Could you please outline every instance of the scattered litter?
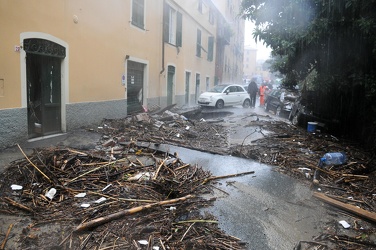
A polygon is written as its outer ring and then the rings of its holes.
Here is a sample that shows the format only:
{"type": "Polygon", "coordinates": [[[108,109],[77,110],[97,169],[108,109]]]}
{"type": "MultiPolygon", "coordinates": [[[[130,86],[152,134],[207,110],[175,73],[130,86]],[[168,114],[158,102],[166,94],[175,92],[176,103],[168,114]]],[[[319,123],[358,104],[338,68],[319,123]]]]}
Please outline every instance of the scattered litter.
{"type": "Polygon", "coordinates": [[[78,194],[73,197],[79,198],[82,198],[86,196],[86,193],[78,193],[78,194]]]}
{"type": "Polygon", "coordinates": [[[298,169],[304,172],[305,171],[311,171],[311,169],[309,168],[302,167],[298,168],[298,169]]]}
{"type": "Polygon", "coordinates": [[[148,245],[148,241],[146,240],[139,240],[138,243],[140,243],[142,245],[148,245]]]}
{"type": "Polygon", "coordinates": [[[95,203],[97,203],[98,204],[103,202],[107,200],[106,199],[105,197],[101,197],[101,198],[95,201],[95,203]]]}
{"type": "Polygon", "coordinates": [[[345,228],[345,229],[350,228],[350,224],[349,224],[344,220],[342,220],[338,222],[345,228]]]}
{"type": "Polygon", "coordinates": [[[154,124],[155,127],[160,128],[162,125],[163,127],[164,122],[160,121],[155,121],[154,124]]]}
{"type": "Polygon", "coordinates": [[[150,180],[153,176],[155,174],[148,172],[140,172],[133,176],[128,178],[127,180],[130,181],[135,181],[146,180],[150,180]]]}
{"type": "Polygon", "coordinates": [[[51,200],[53,199],[56,194],[57,190],[55,188],[51,188],[48,192],[46,192],[45,196],[51,200]]]}
{"type": "Polygon", "coordinates": [[[23,188],[23,186],[14,184],[12,186],[11,184],[11,189],[14,190],[22,190],[23,188]]]}
{"type": "Polygon", "coordinates": [[[107,186],[102,189],[102,192],[106,190],[107,189],[112,186],[112,184],[108,184],[107,186]]]}
{"type": "Polygon", "coordinates": [[[81,204],[82,209],[83,208],[87,208],[90,207],[90,204],[86,203],[85,203],[81,204]]]}

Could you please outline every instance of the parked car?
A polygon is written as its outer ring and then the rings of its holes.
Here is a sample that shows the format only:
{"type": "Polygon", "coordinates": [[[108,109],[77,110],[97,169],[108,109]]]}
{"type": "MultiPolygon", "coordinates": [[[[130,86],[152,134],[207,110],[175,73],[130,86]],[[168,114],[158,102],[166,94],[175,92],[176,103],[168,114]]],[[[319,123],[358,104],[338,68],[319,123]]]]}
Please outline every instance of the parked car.
{"type": "Polygon", "coordinates": [[[296,92],[292,91],[289,91],[285,89],[273,89],[266,93],[265,104],[264,106],[266,111],[270,111],[270,110],[274,111],[277,116],[282,116],[288,118],[292,108],[293,103],[294,103],[298,96],[296,92]]]}
{"type": "Polygon", "coordinates": [[[323,96],[319,93],[314,91],[306,91],[300,94],[293,104],[291,111],[289,115],[289,119],[293,125],[301,126],[302,127],[306,127],[308,122],[317,122],[319,128],[325,131],[333,131],[337,130],[340,126],[339,120],[329,114],[333,114],[327,109],[328,106],[325,102],[325,96],[323,96]]]}
{"type": "Polygon", "coordinates": [[[246,108],[250,108],[250,99],[248,94],[244,87],[240,85],[236,84],[231,84],[229,85],[216,85],[210,90],[201,94],[198,99],[198,104],[203,107],[215,107],[220,109],[226,106],[230,106],[241,105],[246,108]]]}

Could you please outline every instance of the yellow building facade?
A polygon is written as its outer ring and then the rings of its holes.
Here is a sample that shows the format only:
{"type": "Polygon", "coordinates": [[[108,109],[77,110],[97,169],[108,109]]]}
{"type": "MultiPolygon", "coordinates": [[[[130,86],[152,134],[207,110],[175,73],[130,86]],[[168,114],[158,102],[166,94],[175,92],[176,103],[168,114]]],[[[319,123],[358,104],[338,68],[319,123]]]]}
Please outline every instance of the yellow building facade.
{"type": "Polygon", "coordinates": [[[5,147],[21,141],[63,133],[77,128],[98,124],[104,119],[122,118],[133,113],[142,112],[152,106],[164,107],[173,104],[181,106],[195,105],[199,94],[214,85],[218,73],[217,64],[221,59],[217,58],[216,51],[218,40],[219,21],[223,16],[215,4],[209,0],[112,0],[108,1],[96,0],[0,0],[0,35],[2,42],[0,49],[0,148],[5,147]]]}

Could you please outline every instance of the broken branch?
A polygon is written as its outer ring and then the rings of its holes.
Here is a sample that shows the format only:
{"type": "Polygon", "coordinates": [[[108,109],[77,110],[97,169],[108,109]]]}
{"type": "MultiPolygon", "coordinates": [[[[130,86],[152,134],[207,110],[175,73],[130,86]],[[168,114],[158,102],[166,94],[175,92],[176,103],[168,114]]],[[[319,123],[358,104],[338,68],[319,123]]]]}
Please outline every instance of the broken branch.
{"type": "Polygon", "coordinates": [[[0,247],[0,250],[4,250],[5,248],[6,243],[9,236],[11,230],[13,226],[13,224],[10,224],[4,239],[0,247]]]}
{"type": "Polygon", "coordinates": [[[342,209],[346,211],[350,212],[356,215],[358,215],[371,221],[376,222],[376,213],[373,213],[363,209],[357,207],[352,205],[346,204],[331,198],[322,193],[314,192],[313,196],[329,204],[342,209]]]}
{"type": "Polygon", "coordinates": [[[209,181],[219,179],[234,177],[250,174],[254,174],[256,172],[254,171],[249,171],[251,172],[246,172],[235,174],[226,175],[222,176],[214,176],[204,179],[205,180],[201,183],[203,184],[205,184],[209,181]]]}
{"type": "Polygon", "coordinates": [[[23,210],[33,213],[34,211],[30,208],[18,203],[7,197],[4,197],[4,200],[11,205],[12,205],[23,210]]]}
{"type": "Polygon", "coordinates": [[[175,199],[167,200],[155,203],[142,206],[140,206],[132,208],[105,216],[103,217],[98,218],[88,222],[84,223],[77,227],[75,231],[83,231],[88,229],[93,228],[106,223],[110,221],[115,220],[127,215],[136,213],[153,207],[156,206],[175,203],[189,199],[195,197],[192,195],[188,195],[183,197],[175,199]]]}
{"type": "Polygon", "coordinates": [[[32,162],[31,161],[27,156],[22,149],[18,143],[17,145],[21,152],[31,165],[39,172],[50,182],[51,182],[50,178],[46,175],[32,162]]]}

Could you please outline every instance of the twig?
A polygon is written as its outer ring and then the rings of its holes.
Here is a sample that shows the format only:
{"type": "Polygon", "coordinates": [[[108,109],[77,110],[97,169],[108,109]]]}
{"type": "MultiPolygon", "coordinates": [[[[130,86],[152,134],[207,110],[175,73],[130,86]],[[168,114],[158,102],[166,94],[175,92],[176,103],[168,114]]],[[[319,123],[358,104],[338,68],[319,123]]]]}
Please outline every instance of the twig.
{"type": "Polygon", "coordinates": [[[31,165],[39,172],[50,182],[52,182],[49,177],[42,172],[36,165],[32,162],[31,161],[27,156],[22,149],[18,143],[17,145],[21,152],[31,165]]]}
{"type": "Polygon", "coordinates": [[[13,224],[10,224],[8,228],[7,232],[3,241],[0,247],[0,250],[4,250],[5,248],[6,243],[9,236],[11,230],[13,226],[13,224]]]}
{"type": "Polygon", "coordinates": [[[65,183],[63,184],[66,185],[84,176],[88,174],[96,171],[104,167],[108,166],[112,164],[114,164],[120,160],[115,160],[117,161],[110,162],[106,164],[93,169],[76,177],[72,179],[65,183]]]}
{"type": "Polygon", "coordinates": [[[163,250],[167,250],[166,249],[163,243],[161,237],[159,240],[161,245],[163,249],[163,250]]]}
{"type": "Polygon", "coordinates": [[[30,208],[18,203],[7,197],[4,197],[3,199],[10,204],[16,207],[29,212],[34,213],[34,211],[30,208]]]}
{"type": "Polygon", "coordinates": [[[251,172],[246,172],[235,174],[226,175],[222,176],[214,176],[204,179],[205,180],[201,183],[203,184],[205,184],[209,181],[219,179],[234,177],[250,174],[254,174],[256,172],[254,171],[249,171],[251,172]]]}
{"type": "Polygon", "coordinates": [[[190,164],[186,164],[182,166],[175,169],[175,171],[185,168],[189,166],[190,166],[190,164]]]}
{"type": "Polygon", "coordinates": [[[188,232],[195,223],[194,221],[188,228],[184,234],[183,235],[181,239],[180,240],[181,243],[188,232]]]}
{"type": "Polygon", "coordinates": [[[218,223],[218,221],[212,220],[188,220],[184,221],[181,221],[173,223],[173,224],[177,224],[192,223],[197,223],[195,222],[200,223],[218,223]]]}
{"type": "Polygon", "coordinates": [[[157,180],[156,179],[162,166],[163,164],[164,166],[164,164],[167,159],[166,157],[159,166],[153,178],[153,180],[157,180]]]}
{"type": "Polygon", "coordinates": [[[116,197],[118,198],[110,196],[105,194],[92,191],[88,191],[88,193],[89,193],[105,197],[109,199],[119,201],[135,202],[139,202],[154,203],[158,201],[152,200],[135,199],[131,199],[116,197]]]}
{"type": "Polygon", "coordinates": [[[93,220],[82,224],[77,227],[75,231],[83,231],[88,229],[93,228],[106,223],[110,221],[115,220],[127,215],[132,214],[151,208],[155,206],[164,205],[174,203],[176,203],[180,201],[184,201],[191,198],[195,198],[194,197],[193,195],[188,195],[183,197],[175,199],[167,200],[155,203],[142,206],[140,206],[128,209],[102,217],[93,220]]]}

